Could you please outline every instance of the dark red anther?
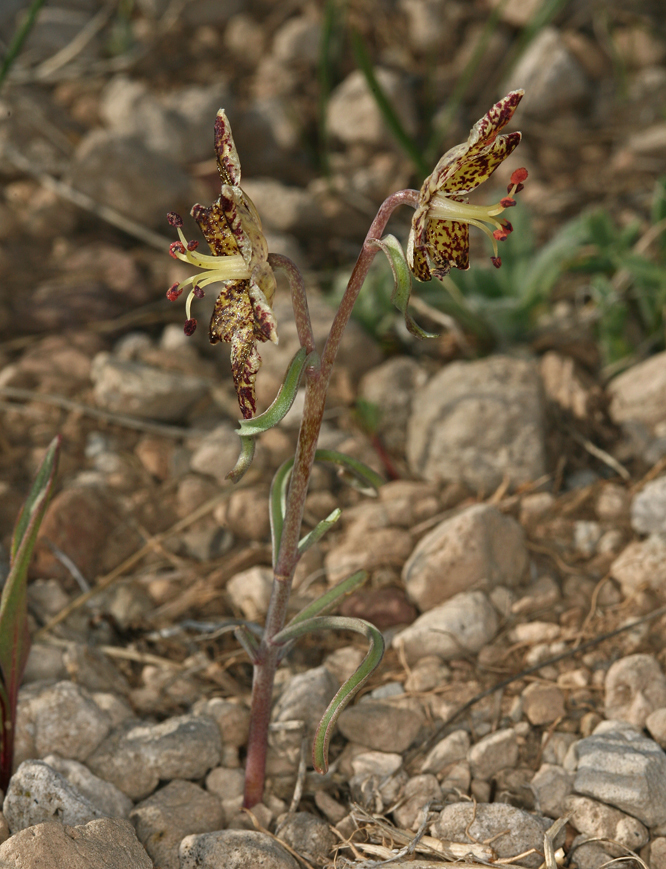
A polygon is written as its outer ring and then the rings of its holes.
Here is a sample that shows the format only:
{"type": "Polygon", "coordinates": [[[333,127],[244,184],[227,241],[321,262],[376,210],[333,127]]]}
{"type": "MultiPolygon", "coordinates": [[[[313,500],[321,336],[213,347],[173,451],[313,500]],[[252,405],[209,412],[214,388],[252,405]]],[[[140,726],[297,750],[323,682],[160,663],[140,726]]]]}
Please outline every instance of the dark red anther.
{"type": "Polygon", "coordinates": [[[187,246],[187,250],[189,251],[193,251],[197,249],[199,245],[199,242],[195,240],[192,240],[188,242],[187,246]]]}
{"type": "Polygon", "coordinates": [[[502,264],[501,262],[501,258],[499,257],[491,257],[491,261],[493,264],[495,268],[500,268],[502,264]]]}
{"type": "Polygon", "coordinates": [[[185,321],[184,327],[184,331],[185,335],[189,337],[189,336],[193,335],[196,330],[197,324],[197,320],[193,318],[185,321]]]}
{"type": "Polygon", "coordinates": [[[524,168],[518,168],[511,174],[510,180],[512,185],[516,185],[520,184],[526,180],[528,176],[528,171],[524,168]]]}
{"type": "Polygon", "coordinates": [[[176,301],[181,294],[183,290],[178,283],[174,283],[167,291],[166,296],[170,301],[176,301]]]}
{"type": "Polygon", "coordinates": [[[501,199],[499,204],[504,208],[508,208],[516,205],[516,200],[510,197],[506,197],[501,199]]]}
{"type": "Polygon", "coordinates": [[[169,249],[169,253],[174,259],[178,259],[176,253],[185,254],[185,247],[181,241],[177,241],[170,244],[169,249]]]}
{"type": "Polygon", "coordinates": [[[183,221],[181,216],[175,212],[169,212],[167,215],[167,220],[170,225],[176,227],[183,227],[183,221]]]}
{"type": "Polygon", "coordinates": [[[205,294],[203,289],[199,286],[195,286],[192,291],[194,296],[198,299],[200,299],[204,298],[205,294]]]}
{"type": "Polygon", "coordinates": [[[508,233],[506,229],[502,228],[494,231],[492,236],[498,241],[505,241],[509,233],[508,233]]]}

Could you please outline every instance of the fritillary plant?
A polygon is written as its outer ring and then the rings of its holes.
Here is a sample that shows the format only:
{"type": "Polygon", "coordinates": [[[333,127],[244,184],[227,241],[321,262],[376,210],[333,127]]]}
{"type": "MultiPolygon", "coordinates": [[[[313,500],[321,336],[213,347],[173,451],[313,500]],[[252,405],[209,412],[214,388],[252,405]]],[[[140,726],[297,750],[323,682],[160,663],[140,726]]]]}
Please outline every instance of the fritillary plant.
{"type": "Polygon", "coordinates": [[[196,205],[191,210],[212,254],[198,253],[198,242],[185,238],[181,216],[171,212],[167,218],[180,237],[169,247],[172,256],[199,269],[195,275],[169,289],[166,296],[173,302],[187,290],[185,333],[190,336],[198,326],[191,307],[209,284],[221,284],[209,328],[210,343],[229,342],[233,377],[241,414],[239,459],[228,478],[237,483],[251,464],[257,436],[279,423],[291,407],[301,382],[305,388],[305,402],[295,455],[277,470],[269,493],[274,583],[261,639],[244,626],[235,633],[253,663],[251,722],[247,755],[244,804],[249,808],[262,800],[273,687],[276,669],[295,640],[306,634],[326,630],[350,630],[365,636],[370,648],[358,669],[334,696],[316,732],[313,747],[313,766],[320,773],[327,772],[329,739],[339,715],[380,663],[384,648],[382,634],[365,620],[330,615],[342,598],[360,586],[367,577],[363,570],[344,580],[285,624],[293,574],[300,558],[341,516],[337,509],[302,538],[301,534],[304,506],[314,461],[337,464],[366,489],[377,489],[383,481],[374,471],[352,458],[330,450],[316,449],[331,373],[345,327],[373,259],[380,250],[387,256],[395,280],[393,300],[413,335],[429,337],[408,314],[412,275],[422,281],[445,277],[452,268],[469,269],[469,226],[476,226],[488,235],[493,246],[492,264],[501,267],[498,246],[512,230],[511,223],[498,217],[513,204],[528,174],[524,168],[512,173],[505,197],[492,206],[469,205],[466,195],[487,180],[520,143],[521,133],[500,134],[513,115],[524,92],[515,90],[498,102],[471,130],[468,141],[446,152],[419,191],[406,189],[392,194],[382,204],[368,232],[322,350],[316,349],[303,279],[294,263],[282,255],[269,253],[258,212],[241,187],[240,162],[226,114],[220,109],[215,122],[215,148],[222,185],[220,196],[211,207],[196,205]],[[256,345],[279,338],[273,308],[277,270],[282,270],[288,278],[300,348],[290,364],[277,397],[266,413],[256,416],[255,382],[261,361],[256,345]],[[396,237],[383,234],[392,212],[401,205],[415,209],[406,254],[396,237]]]}

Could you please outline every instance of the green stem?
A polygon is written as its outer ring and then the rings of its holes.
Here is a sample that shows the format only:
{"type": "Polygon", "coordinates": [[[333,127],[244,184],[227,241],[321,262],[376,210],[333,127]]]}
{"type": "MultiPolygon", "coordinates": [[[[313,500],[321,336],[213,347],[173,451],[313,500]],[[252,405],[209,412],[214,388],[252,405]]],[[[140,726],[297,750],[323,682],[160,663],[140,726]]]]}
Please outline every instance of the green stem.
{"type": "Polygon", "coordinates": [[[299,559],[298,547],[305,503],[332,370],[344,331],[377,249],[368,242],[380,238],[393,211],[401,205],[417,206],[418,191],[402,190],[387,198],[380,208],[369,230],[335,317],[320,360],[306,369],[305,377],[306,389],[304,409],[290,482],[284,520],[274,573],[274,582],[263,635],[256,657],[254,668],[250,729],[246,767],[244,804],[248,809],[262,800],[264,790],[266,753],[274,677],[281,649],[274,643],[275,636],[284,628],[293,575],[299,559]]]}

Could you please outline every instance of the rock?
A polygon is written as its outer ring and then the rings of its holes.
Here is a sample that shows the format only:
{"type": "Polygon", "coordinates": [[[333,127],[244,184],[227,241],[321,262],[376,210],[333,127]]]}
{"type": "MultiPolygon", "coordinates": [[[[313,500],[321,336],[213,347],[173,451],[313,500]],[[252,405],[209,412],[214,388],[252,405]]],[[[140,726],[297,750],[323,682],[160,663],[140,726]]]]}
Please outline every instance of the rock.
{"type": "Polygon", "coordinates": [[[623,372],[611,381],[608,387],[608,391],[611,401],[609,410],[611,417],[616,424],[631,422],[639,422],[651,428],[660,423],[666,421],[666,350],[653,356],[623,372]]]}
{"type": "Polygon", "coordinates": [[[361,590],[345,597],[338,609],[339,615],[355,618],[361,618],[376,626],[381,631],[399,625],[411,624],[417,616],[416,608],[407,600],[405,592],[400,588],[389,586],[383,586],[378,588],[361,590]]]}
{"type": "Polygon", "coordinates": [[[452,732],[433,747],[424,760],[421,766],[421,773],[431,773],[435,775],[451,764],[465,759],[470,747],[470,739],[467,731],[459,730],[452,732]]]}
{"type": "Polygon", "coordinates": [[[306,860],[317,865],[321,865],[327,862],[332,849],[338,840],[330,830],[328,824],[320,818],[308,812],[301,811],[289,816],[284,824],[280,828],[278,837],[306,860]]]}
{"type": "Polygon", "coordinates": [[[23,677],[22,684],[28,684],[34,682],[58,680],[65,678],[67,674],[63,660],[63,649],[40,643],[32,643],[23,677]]]}
{"type": "Polygon", "coordinates": [[[650,713],[646,718],[645,725],[650,734],[653,738],[662,748],[666,747],[666,708],[662,707],[650,713]]]}
{"type": "Polygon", "coordinates": [[[227,869],[245,869],[249,866],[259,866],[263,869],[298,869],[298,865],[292,856],[271,837],[264,833],[242,830],[226,830],[222,831],[188,836],[180,843],[180,869],[218,869],[223,866],[227,869]]]}
{"type": "Polygon", "coordinates": [[[530,786],[535,797],[537,810],[546,816],[556,819],[565,815],[565,799],[572,793],[574,776],[561,766],[549,763],[543,763],[532,779],[530,786]]]}
{"type": "Polygon", "coordinates": [[[577,734],[557,731],[549,732],[545,730],[542,734],[542,762],[562,766],[570,748],[577,740],[577,734]]]}
{"type": "Polygon", "coordinates": [[[137,839],[133,827],[129,822],[118,819],[91,820],[84,825],[72,827],[54,823],[42,823],[17,833],[0,846],[0,864],[7,869],[26,869],[33,866],[42,869],[114,869],[152,869],[152,862],[137,839]]]}
{"type": "Polygon", "coordinates": [[[126,795],[112,784],[96,776],[83,764],[76,761],[63,758],[56,754],[50,754],[44,757],[44,762],[68,781],[81,794],[97,807],[103,816],[115,818],[128,818],[133,803],[126,795]]]}
{"type": "MultiPolygon", "coordinates": [[[[451,804],[445,808],[432,826],[431,835],[443,840],[470,844],[475,842],[492,840],[492,848],[497,852],[499,859],[506,859],[533,849],[539,852],[543,852],[543,837],[551,822],[534,816],[523,810],[504,803],[482,804],[473,805],[468,802],[451,804]]],[[[520,864],[535,869],[541,865],[542,857],[537,853],[521,858],[520,864]]]]}
{"type": "Polygon", "coordinates": [[[95,401],[101,408],[114,412],[133,415],[141,418],[175,422],[182,421],[190,408],[206,394],[208,388],[205,382],[199,378],[174,371],[167,371],[139,362],[118,360],[108,353],[103,352],[94,357],[91,372],[94,388],[95,401]]]}
{"type": "Polygon", "coordinates": [[[293,676],[286,686],[274,707],[271,718],[275,722],[300,720],[305,722],[307,731],[312,732],[318,725],[330,702],[340,686],[337,680],[324,665],[293,676]]]}
{"type": "Polygon", "coordinates": [[[566,814],[570,815],[570,822],[575,829],[591,838],[602,838],[614,840],[636,852],[648,842],[649,836],[647,828],[635,818],[592,799],[578,796],[568,796],[565,802],[566,814]]]}
{"type": "Polygon", "coordinates": [[[350,526],[339,541],[332,545],[325,558],[326,571],[330,583],[334,584],[362,568],[370,572],[382,568],[401,569],[413,548],[413,541],[410,532],[400,528],[382,528],[362,531],[358,526],[350,526]]]}
{"type": "Polygon", "coordinates": [[[262,222],[270,229],[305,237],[314,232],[321,231],[325,224],[323,214],[311,192],[301,188],[288,186],[273,178],[243,180],[243,188],[254,203],[258,211],[262,216],[262,222]]]}
{"type": "Polygon", "coordinates": [[[483,592],[477,591],[458,594],[445,603],[430,610],[419,617],[413,624],[396,634],[392,643],[395,648],[402,645],[408,664],[413,664],[424,656],[437,655],[444,660],[459,657],[462,649],[473,654],[491,641],[497,632],[499,621],[496,611],[483,592]]]}
{"type": "Polygon", "coordinates": [[[543,408],[538,375],[535,365],[530,361],[497,355],[472,362],[453,362],[436,374],[415,396],[407,437],[407,457],[411,471],[423,479],[463,481],[475,491],[493,492],[506,478],[513,487],[538,478],[545,473],[545,453],[543,427],[543,408]]]}
{"type": "Polygon", "coordinates": [[[403,794],[403,800],[393,813],[396,824],[401,828],[416,831],[423,820],[423,811],[426,805],[432,801],[441,801],[442,793],[440,786],[436,777],[431,774],[422,774],[410,778],[405,787],[403,794]]]}
{"type": "Polygon", "coordinates": [[[666,531],[666,477],[661,477],[647,483],[643,489],[634,496],[631,505],[631,524],[633,529],[640,534],[662,533],[666,531]]]}
{"type": "Polygon", "coordinates": [[[58,493],[50,502],[41,525],[32,569],[38,576],[62,577],[70,575],[43,540],[48,540],[55,545],[71,559],[86,578],[92,580],[101,567],[104,547],[116,524],[111,512],[111,504],[105,494],[95,487],[73,486],[58,493]],[[80,533],[84,527],[87,533],[80,533]]]}
{"type": "Polygon", "coordinates": [[[196,715],[205,715],[215,720],[219,728],[223,744],[227,746],[240,747],[246,745],[249,732],[250,712],[247,707],[239,703],[235,703],[221,698],[217,697],[198,701],[192,708],[192,713],[196,715]]]}
{"type": "Polygon", "coordinates": [[[666,753],[653,741],[622,722],[607,721],[602,723],[593,735],[580,740],[575,747],[577,758],[577,769],[574,784],[574,792],[613,806],[637,818],[649,828],[666,822],[666,753]]]}
{"type": "Polygon", "coordinates": [[[262,488],[249,488],[235,491],[226,502],[222,502],[214,512],[214,518],[220,525],[229,529],[237,538],[261,541],[270,538],[270,525],[268,495],[268,491],[262,488]]]}
{"type": "Polygon", "coordinates": [[[240,610],[247,619],[253,621],[260,621],[267,611],[273,584],[273,573],[271,569],[266,567],[256,566],[236,574],[227,584],[226,591],[230,601],[236,608],[240,610]]]}
{"type": "Polygon", "coordinates": [[[245,772],[241,768],[233,769],[222,767],[215,767],[206,778],[206,787],[208,791],[218,797],[221,802],[225,817],[231,817],[239,811],[243,802],[245,772]]]}
{"type": "Polygon", "coordinates": [[[581,66],[567,47],[558,29],[548,26],[543,28],[524,52],[505,85],[508,91],[519,87],[524,88],[526,93],[521,105],[521,111],[536,118],[545,118],[561,112],[577,108],[589,95],[589,84],[581,66]]]}
{"type": "Polygon", "coordinates": [[[605,522],[615,522],[623,520],[629,514],[630,506],[630,494],[625,487],[618,485],[608,483],[600,491],[596,499],[595,508],[596,514],[600,521],[605,522]]]}
{"type": "Polygon", "coordinates": [[[227,475],[235,465],[239,453],[240,443],[235,428],[228,422],[217,426],[196,445],[190,461],[190,467],[192,471],[212,477],[220,483],[225,483],[227,475]]]}
{"type": "Polygon", "coordinates": [[[666,838],[662,837],[656,837],[658,838],[653,838],[650,844],[649,863],[652,869],[666,869],[666,838]]]}
{"type": "Polygon", "coordinates": [[[359,394],[362,399],[376,406],[379,412],[379,420],[375,432],[387,450],[400,456],[405,454],[407,439],[407,427],[412,408],[414,393],[426,384],[427,374],[417,361],[408,356],[396,356],[368,372],[362,379],[359,385],[359,394]]]}
{"type": "Polygon", "coordinates": [[[499,770],[515,766],[518,759],[518,745],[516,733],[512,728],[508,728],[496,731],[481,739],[469,749],[468,758],[473,778],[489,781],[499,770]]]}
{"type": "Polygon", "coordinates": [[[405,564],[403,571],[403,580],[410,598],[424,612],[461,592],[477,588],[488,590],[497,585],[514,586],[520,582],[527,566],[528,554],[525,547],[523,530],[514,519],[504,516],[493,505],[479,504],[464,509],[458,514],[442,522],[420,540],[405,564]]]}
{"type": "Polygon", "coordinates": [[[390,776],[397,772],[402,765],[402,754],[379,751],[364,751],[360,749],[360,753],[356,754],[351,761],[351,766],[354,775],[358,776],[371,775],[382,777],[390,776]]]}
{"type": "Polygon", "coordinates": [[[143,81],[133,80],[124,75],[119,75],[109,82],[100,97],[100,114],[102,119],[117,135],[134,137],[140,140],[149,151],[179,163],[194,163],[211,157],[213,141],[213,124],[218,109],[224,105],[229,112],[229,95],[225,85],[217,83],[203,87],[198,85],[172,89],[162,95],[152,94],[143,81]]]}
{"type": "Polygon", "coordinates": [[[190,180],[187,174],[171,160],[148,150],[143,143],[134,137],[120,135],[114,131],[97,129],[86,134],[80,142],[74,154],[66,180],[74,187],[100,204],[112,208],[136,222],[164,229],[165,214],[173,210],[185,214],[193,199],[190,180]]]}
{"type": "Polygon", "coordinates": [[[175,779],[132,809],[130,818],[136,829],[138,837],[150,856],[161,869],[180,869],[178,850],[181,841],[186,835],[209,832],[220,829],[224,823],[224,815],[219,799],[191,782],[175,779]]]}
{"type": "Polygon", "coordinates": [[[63,757],[84,761],[91,753],[108,735],[110,728],[110,719],[95,703],[86,690],[69,681],[62,681],[44,691],[30,703],[31,716],[34,726],[35,749],[41,757],[55,751],[63,757]]]}
{"type": "Polygon", "coordinates": [[[666,593],[666,537],[659,535],[652,535],[646,539],[630,543],[610,565],[610,575],[619,582],[623,593],[625,597],[630,597],[641,588],[646,586],[662,596],[666,593]]]}
{"type": "Polygon", "coordinates": [[[89,821],[103,816],[103,812],[66,780],[63,776],[41,761],[27,760],[22,763],[12,777],[3,804],[3,812],[12,833],[46,821],[57,821],[69,825],[85,824],[89,821]]]}
{"type": "Polygon", "coordinates": [[[88,759],[87,764],[95,774],[112,783],[134,800],[145,798],[155,789],[160,779],[201,779],[209,769],[220,763],[221,741],[218,727],[214,721],[204,716],[195,716],[190,714],[171,718],[159,724],[128,722],[115,730],[110,735],[88,759]]]}
{"type": "Polygon", "coordinates": [[[441,660],[437,655],[422,657],[413,668],[411,668],[404,685],[405,691],[412,693],[428,692],[447,682],[451,675],[450,668],[445,664],[441,660]]]}
{"type": "Polygon", "coordinates": [[[422,714],[413,707],[405,707],[372,701],[365,701],[345,709],[340,716],[338,723],[339,730],[348,740],[378,751],[400,753],[407,750],[418,734],[424,722],[422,714]]]}
{"type": "Polygon", "coordinates": [[[577,553],[585,558],[591,558],[597,550],[597,546],[603,534],[603,529],[599,523],[595,521],[585,520],[579,520],[574,523],[574,532],[573,537],[574,547],[577,553]]]}
{"type": "MultiPolygon", "coordinates": [[[[347,145],[362,144],[385,147],[393,141],[392,134],[388,131],[381,112],[361,70],[355,70],[331,93],[327,108],[327,128],[331,134],[347,145]]],[[[405,129],[413,133],[416,129],[416,119],[413,107],[413,99],[401,75],[387,68],[375,67],[374,72],[379,83],[390,103],[396,110],[405,129]]]]}
{"type": "Polygon", "coordinates": [[[130,686],[128,681],[107,656],[90,645],[71,642],[66,648],[63,654],[63,663],[71,680],[91,692],[111,692],[123,696],[128,694],[130,686]]]}
{"type": "Polygon", "coordinates": [[[643,728],[649,715],[657,709],[666,706],[666,679],[657,661],[653,656],[645,654],[633,654],[615,661],[608,670],[605,681],[605,714],[608,719],[615,719],[628,722],[637,728],[643,728]]]}
{"type": "Polygon", "coordinates": [[[527,686],[522,693],[524,712],[531,724],[538,726],[549,724],[563,716],[565,712],[564,696],[556,685],[535,682],[527,686]]]}

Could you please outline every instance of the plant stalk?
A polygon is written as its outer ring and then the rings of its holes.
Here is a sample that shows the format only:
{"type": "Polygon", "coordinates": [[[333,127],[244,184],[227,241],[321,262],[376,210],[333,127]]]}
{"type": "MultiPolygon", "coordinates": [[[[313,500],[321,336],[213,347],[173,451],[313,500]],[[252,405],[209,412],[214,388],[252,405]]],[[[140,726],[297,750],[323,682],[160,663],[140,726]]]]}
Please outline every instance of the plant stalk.
{"type": "MultiPolygon", "coordinates": [[[[393,211],[401,205],[417,206],[418,191],[402,190],[387,198],[381,206],[369,230],[330,330],[319,362],[307,368],[305,374],[305,404],[287,498],[285,517],[274,572],[274,582],[263,635],[254,663],[250,730],[246,765],[244,807],[251,808],[263,799],[265,770],[274,677],[283,650],[272,640],[284,627],[294,571],[299,560],[298,547],[305,503],[332,370],[344,331],[377,249],[367,243],[380,238],[393,211]]],[[[299,337],[304,346],[311,340],[312,332],[304,296],[302,278],[292,263],[288,271],[299,337]],[[308,325],[303,324],[307,316],[308,325]]],[[[280,257],[280,262],[274,261],[276,266],[285,267],[280,257]]]]}

